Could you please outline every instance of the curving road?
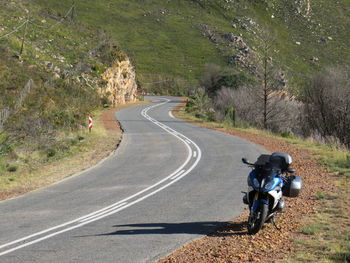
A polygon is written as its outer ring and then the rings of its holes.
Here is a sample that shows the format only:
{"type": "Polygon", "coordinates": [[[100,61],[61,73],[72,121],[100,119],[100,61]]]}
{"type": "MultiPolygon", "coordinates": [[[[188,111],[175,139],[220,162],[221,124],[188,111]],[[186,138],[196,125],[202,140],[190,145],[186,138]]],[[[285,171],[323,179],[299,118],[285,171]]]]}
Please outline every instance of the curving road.
{"type": "Polygon", "coordinates": [[[116,153],[92,169],[51,186],[11,200],[0,202],[0,262],[153,262],[179,248],[183,245],[210,232],[224,222],[240,214],[243,208],[241,191],[246,189],[246,176],[249,170],[240,163],[242,155],[252,159],[265,151],[257,146],[239,138],[188,124],[174,118],[169,111],[180,102],[174,98],[165,98],[151,97],[154,103],[125,109],[118,112],[116,117],[121,123],[125,131],[122,142],[116,153]]]}

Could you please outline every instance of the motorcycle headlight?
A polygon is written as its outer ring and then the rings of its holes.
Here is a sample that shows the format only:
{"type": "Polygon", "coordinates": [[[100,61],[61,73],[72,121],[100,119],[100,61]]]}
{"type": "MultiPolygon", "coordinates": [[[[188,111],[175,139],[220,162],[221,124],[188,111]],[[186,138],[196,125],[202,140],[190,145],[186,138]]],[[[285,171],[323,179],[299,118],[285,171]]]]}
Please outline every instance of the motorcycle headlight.
{"type": "Polygon", "coordinates": [[[260,187],[260,184],[257,178],[254,178],[253,181],[253,187],[257,189],[260,187]]]}
{"type": "Polygon", "coordinates": [[[269,181],[266,185],[265,183],[264,190],[267,191],[272,190],[272,188],[273,188],[275,184],[274,180],[269,181]]]}

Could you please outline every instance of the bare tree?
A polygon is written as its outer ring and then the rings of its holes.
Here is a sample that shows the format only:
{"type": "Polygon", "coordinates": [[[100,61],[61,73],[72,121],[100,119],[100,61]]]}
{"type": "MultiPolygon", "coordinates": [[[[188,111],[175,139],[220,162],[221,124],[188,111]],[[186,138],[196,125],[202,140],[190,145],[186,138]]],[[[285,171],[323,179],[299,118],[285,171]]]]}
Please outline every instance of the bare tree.
{"type": "Polygon", "coordinates": [[[272,52],[272,48],[274,44],[276,38],[275,34],[266,30],[261,33],[259,38],[260,42],[260,46],[261,52],[260,56],[257,61],[257,71],[258,85],[256,90],[259,100],[257,101],[259,106],[261,107],[262,117],[262,126],[266,129],[270,128],[270,123],[278,113],[274,105],[279,99],[283,101],[283,96],[277,92],[281,90],[283,86],[283,82],[280,75],[279,71],[271,56],[272,52]]]}

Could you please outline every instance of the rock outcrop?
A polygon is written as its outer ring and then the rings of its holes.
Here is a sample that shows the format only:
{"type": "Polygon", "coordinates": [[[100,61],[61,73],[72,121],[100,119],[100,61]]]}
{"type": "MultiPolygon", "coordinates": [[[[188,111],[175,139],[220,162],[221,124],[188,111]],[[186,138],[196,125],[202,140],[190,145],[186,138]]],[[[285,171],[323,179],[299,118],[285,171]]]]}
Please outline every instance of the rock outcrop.
{"type": "Polygon", "coordinates": [[[106,86],[102,88],[100,92],[102,96],[106,97],[112,105],[118,105],[136,101],[137,94],[137,90],[136,75],[135,70],[129,59],[126,57],[123,61],[116,60],[113,66],[107,69],[102,76],[102,80],[106,81],[106,86]]]}
{"type": "Polygon", "coordinates": [[[304,17],[308,17],[310,15],[311,7],[311,0],[296,0],[295,3],[297,5],[296,10],[297,8],[297,13],[304,16],[304,17]]]}

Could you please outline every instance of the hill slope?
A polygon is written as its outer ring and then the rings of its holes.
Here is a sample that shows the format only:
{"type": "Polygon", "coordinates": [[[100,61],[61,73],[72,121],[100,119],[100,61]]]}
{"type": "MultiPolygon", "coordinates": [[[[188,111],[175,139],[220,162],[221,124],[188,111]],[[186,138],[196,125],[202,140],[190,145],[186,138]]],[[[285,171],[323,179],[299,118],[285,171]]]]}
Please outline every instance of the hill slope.
{"type": "MultiPolygon", "coordinates": [[[[134,0],[125,1],[119,0],[109,1],[105,0],[97,1],[88,0],[77,2],[77,19],[83,23],[94,27],[99,26],[108,31],[120,44],[135,61],[141,80],[150,81],[158,74],[190,80],[201,75],[205,63],[212,62],[221,65],[235,66],[234,60],[236,55],[242,53],[241,45],[232,45],[229,34],[242,37],[245,44],[252,50],[258,50],[260,40],[259,36],[267,34],[263,31],[266,27],[276,35],[276,40],[274,46],[275,53],[270,55],[278,61],[290,77],[302,82],[307,73],[315,71],[326,65],[348,63],[350,56],[346,49],[350,43],[350,37],[347,31],[350,24],[350,0],[333,1],[321,0],[309,0],[289,1],[285,0],[261,1],[243,0],[239,1],[217,0],[171,0],[165,1],[155,0],[146,2],[134,0]]],[[[46,1],[32,0],[44,8],[58,10],[67,9],[72,4],[70,0],[57,1],[51,0],[46,1]]]]}
{"type": "Polygon", "coordinates": [[[28,166],[33,165],[38,166],[38,162],[46,162],[64,155],[72,148],[84,145],[82,133],[87,122],[87,116],[108,102],[122,101],[134,101],[136,94],[135,72],[126,55],[120,51],[119,47],[106,33],[101,30],[81,24],[75,18],[76,7],[72,4],[66,9],[59,9],[55,10],[43,8],[30,1],[13,0],[8,2],[2,1],[0,5],[0,176],[20,169],[22,165],[28,166]],[[107,70],[108,75],[102,79],[100,75],[107,70]],[[118,92],[114,89],[119,86],[118,92]]]}

